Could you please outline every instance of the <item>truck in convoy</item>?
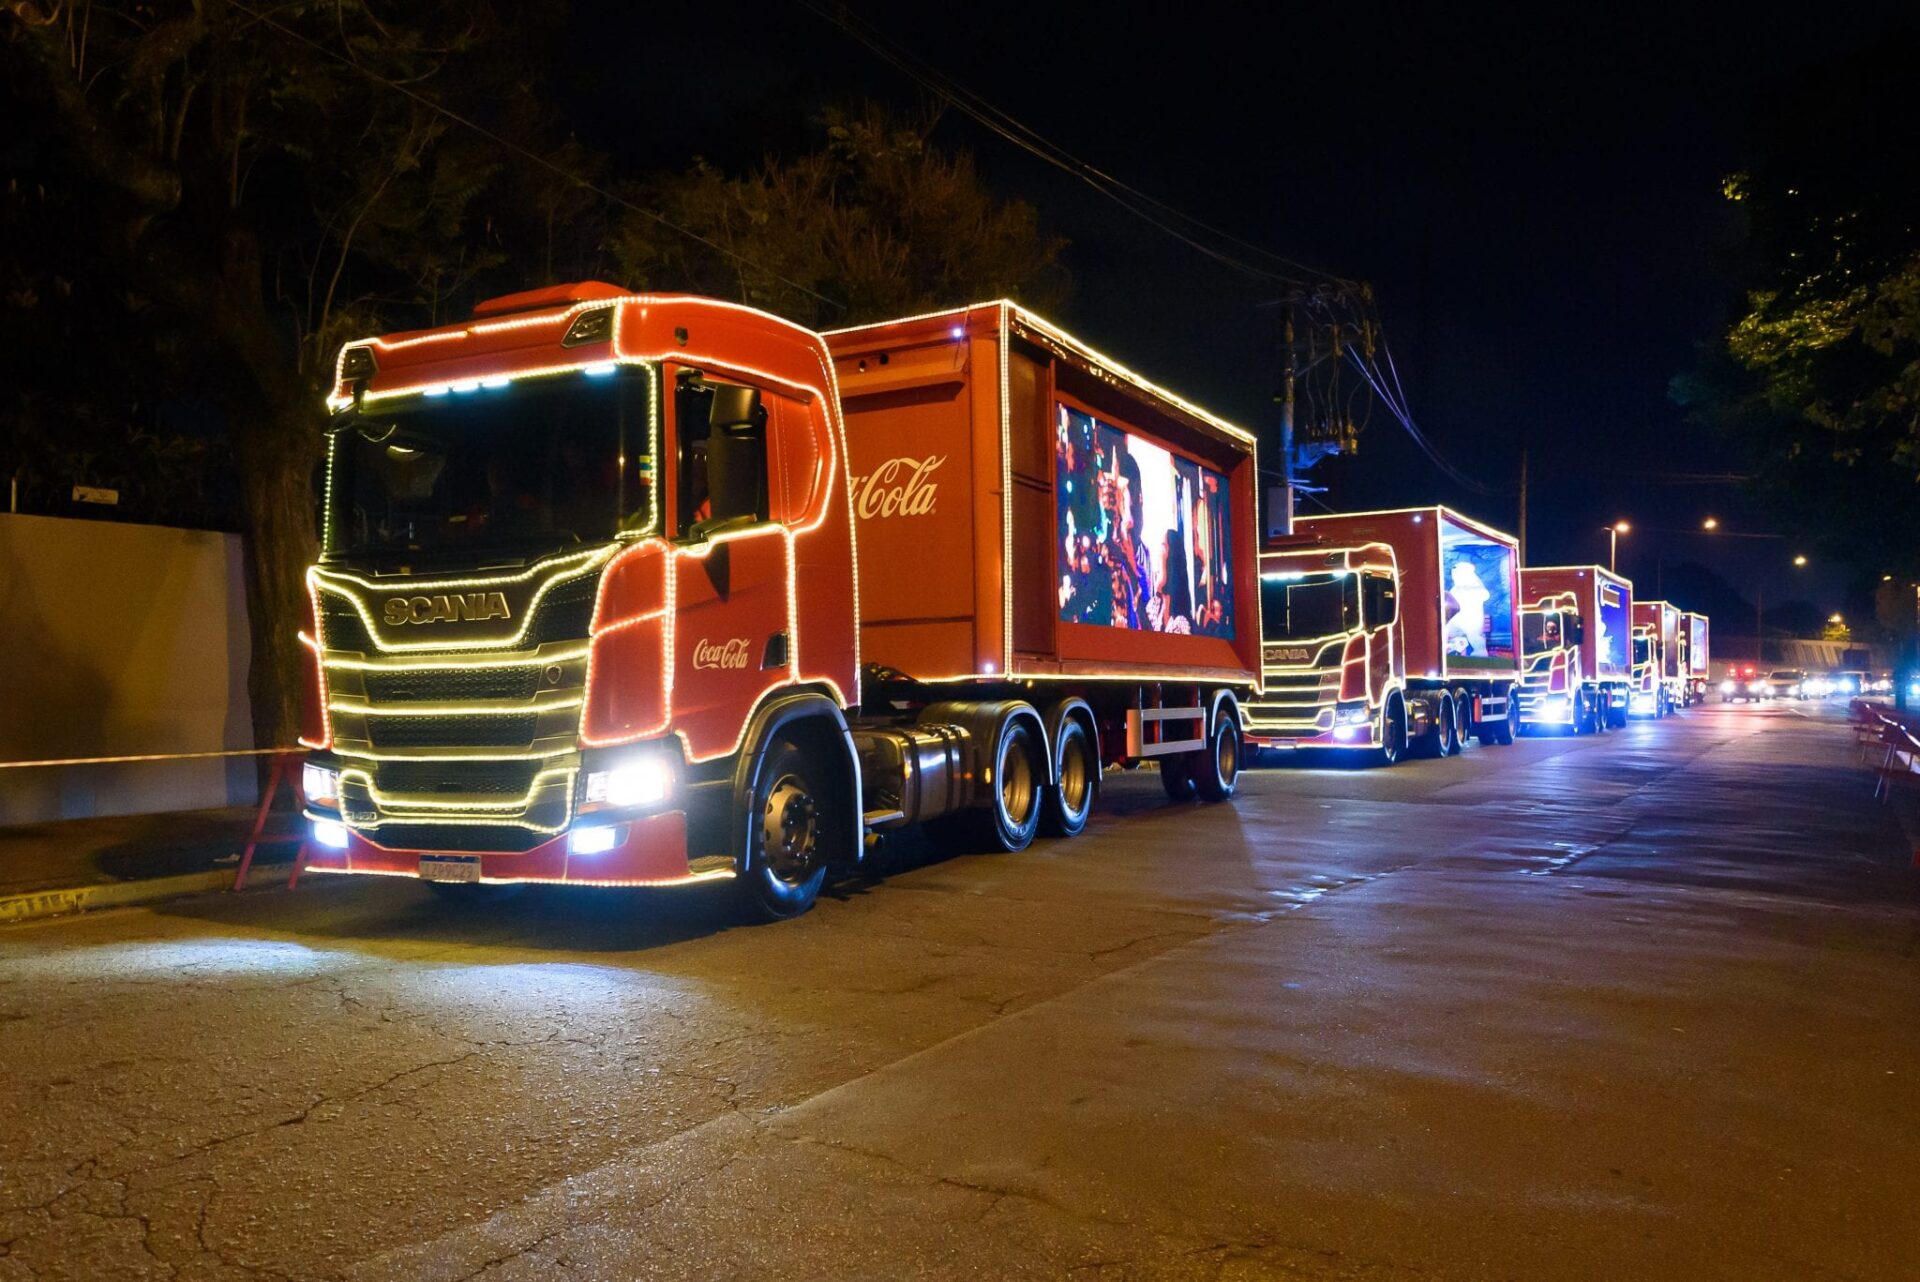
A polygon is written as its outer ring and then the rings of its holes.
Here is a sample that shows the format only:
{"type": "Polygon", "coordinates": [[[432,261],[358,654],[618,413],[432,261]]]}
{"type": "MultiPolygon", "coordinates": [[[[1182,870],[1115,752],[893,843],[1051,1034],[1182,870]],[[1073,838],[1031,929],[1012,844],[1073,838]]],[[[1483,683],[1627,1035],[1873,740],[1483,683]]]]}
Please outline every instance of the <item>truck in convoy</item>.
{"type": "Polygon", "coordinates": [[[1679,638],[1682,661],[1684,704],[1688,706],[1705,702],[1708,694],[1710,659],[1709,628],[1707,616],[1696,612],[1682,612],[1678,619],[1679,638]]]}
{"type": "Polygon", "coordinates": [[[1681,672],[1678,637],[1679,611],[1667,601],[1632,601],[1633,634],[1633,664],[1629,702],[1629,714],[1636,717],[1664,718],[1681,706],[1681,672]]]}
{"type": "Polygon", "coordinates": [[[1485,743],[1510,744],[1517,733],[1521,668],[1516,606],[1520,599],[1517,543],[1513,538],[1442,507],[1299,518],[1290,536],[1269,541],[1260,558],[1263,629],[1263,689],[1246,707],[1248,742],[1270,749],[1334,749],[1367,754],[1376,763],[1391,764],[1407,753],[1444,756],[1459,752],[1470,735],[1485,743]]]}
{"type": "Polygon", "coordinates": [[[1567,729],[1576,735],[1626,725],[1631,664],[1631,625],[1632,587],[1628,580],[1599,566],[1522,567],[1521,633],[1525,670],[1520,696],[1520,720],[1523,728],[1567,729]]]}
{"type": "Polygon", "coordinates": [[[1221,801],[1237,786],[1243,701],[1259,683],[1254,439],[1011,303],[992,303],[824,336],[742,305],[586,283],[493,299],[462,324],[347,343],[329,397],[320,561],[310,571],[303,727],[310,869],[417,877],[466,893],[523,881],[634,887],[732,879],[753,911],[777,919],[809,908],[830,868],[857,864],[877,833],[927,822],[945,839],[1009,850],[1084,827],[1105,765],[1155,762],[1170,795],[1221,801]]]}

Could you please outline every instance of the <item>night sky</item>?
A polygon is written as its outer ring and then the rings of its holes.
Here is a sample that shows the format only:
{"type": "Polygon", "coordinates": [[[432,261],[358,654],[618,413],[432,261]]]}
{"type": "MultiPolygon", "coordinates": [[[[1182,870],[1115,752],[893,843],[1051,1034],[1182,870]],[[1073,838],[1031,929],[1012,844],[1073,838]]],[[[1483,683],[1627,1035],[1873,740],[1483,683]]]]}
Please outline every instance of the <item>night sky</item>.
{"type": "MultiPolygon", "coordinates": [[[[1689,429],[1667,397],[1667,384],[1726,316],[1734,209],[1719,197],[1720,176],[1740,166],[1751,107],[1808,65],[1866,43],[1912,14],[1908,4],[1737,5],[1710,12],[1675,6],[1546,14],[1541,7],[1423,12],[1364,6],[1062,6],[980,3],[851,7],[893,40],[1084,160],[1199,218],[1330,273],[1372,281],[1416,419],[1456,465],[1501,493],[1479,494],[1443,478],[1384,412],[1375,414],[1357,456],[1321,464],[1310,477],[1334,510],[1442,502],[1512,529],[1520,446],[1530,450],[1530,561],[1605,561],[1603,524],[1622,517],[1642,528],[1621,541],[1621,568],[1649,591],[1661,569],[1698,559],[1747,591],[1841,609],[1849,574],[1837,567],[1790,568],[1791,544],[1692,535],[1707,513],[1734,529],[1766,529],[1733,486],[1677,482],[1676,476],[1736,471],[1737,457],[1689,429]]],[[[832,25],[794,5],[710,3],[693,22],[664,21],[654,7],[582,7],[570,36],[582,133],[641,167],[681,167],[696,153],[730,168],[811,142],[807,121],[822,103],[869,96],[912,109],[926,93],[832,25]]],[[[1075,294],[1058,321],[1139,370],[1274,440],[1279,376],[1275,286],[1220,267],[953,112],[935,137],[973,151],[995,190],[1036,203],[1047,229],[1068,238],[1075,294]]]]}

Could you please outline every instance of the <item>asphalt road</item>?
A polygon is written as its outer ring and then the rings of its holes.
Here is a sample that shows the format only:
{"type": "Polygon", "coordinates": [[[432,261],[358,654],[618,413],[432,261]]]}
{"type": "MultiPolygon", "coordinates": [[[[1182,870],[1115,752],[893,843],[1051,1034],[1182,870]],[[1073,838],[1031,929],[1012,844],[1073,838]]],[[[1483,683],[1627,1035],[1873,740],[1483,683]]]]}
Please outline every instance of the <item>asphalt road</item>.
{"type": "Polygon", "coordinates": [[[1250,774],[1232,806],[1168,808],[1149,773],[1112,777],[1088,835],[1014,856],[938,859],[909,847],[793,924],[732,928],[708,895],[531,893],[478,911],[452,909],[407,882],[311,880],[296,892],[207,897],[0,930],[0,1279],[876,1278],[1895,1279],[1920,1277],[1920,885],[1895,819],[1873,803],[1836,710],[1712,706],[1596,739],[1533,741],[1378,772],[1285,768],[1250,774]]]}

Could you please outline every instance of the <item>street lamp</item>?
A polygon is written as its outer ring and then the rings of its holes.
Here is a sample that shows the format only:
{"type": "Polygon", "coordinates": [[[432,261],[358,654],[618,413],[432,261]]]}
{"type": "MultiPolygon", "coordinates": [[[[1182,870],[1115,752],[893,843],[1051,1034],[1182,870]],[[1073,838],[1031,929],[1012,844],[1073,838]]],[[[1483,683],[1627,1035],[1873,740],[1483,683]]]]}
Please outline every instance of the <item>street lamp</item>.
{"type": "Polygon", "coordinates": [[[1829,616],[1828,623],[1838,625],[1845,623],[1842,614],[1837,612],[1829,616]]]}
{"type": "Polygon", "coordinates": [[[1708,516],[1703,520],[1703,529],[1710,531],[1718,529],[1719,523],[1716,517],[1708,516]]]}
{"type": "Polygon", "coordinates": [[[1803,567],[1808,564],[1808,558],[1803,554],[1797,554],[1793,559],[1793,564],[1797,567],[1803,567]]]}
{"type": "Polygon", "coordinates": [[[1603,527],[1609,535],[1609,571],[1614,572],[1616,568],[1617,542],[1618,535],[1629,533],[1631,529],[1630,523],[1623,519],[1618,521],[1607,527],[1603,527]]]}

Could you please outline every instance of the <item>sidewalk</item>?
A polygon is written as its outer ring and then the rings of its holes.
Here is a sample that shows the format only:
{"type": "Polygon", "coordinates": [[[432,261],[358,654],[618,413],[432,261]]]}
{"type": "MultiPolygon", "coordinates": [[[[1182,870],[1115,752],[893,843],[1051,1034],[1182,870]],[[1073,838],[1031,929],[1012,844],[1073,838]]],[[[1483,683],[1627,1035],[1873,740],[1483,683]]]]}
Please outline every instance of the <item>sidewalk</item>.
{"type": "MultiPolygon", "coordinates": [[[[255,815],[251,807],[84,819],[0,828],[0,924],[94,908],[144,902],[231,885],[255,815]]],[[[297,817],[283,805],[270,816],[264,840],[256,852],[248,885],[284,880],[297,849],[297,817]]]]}

